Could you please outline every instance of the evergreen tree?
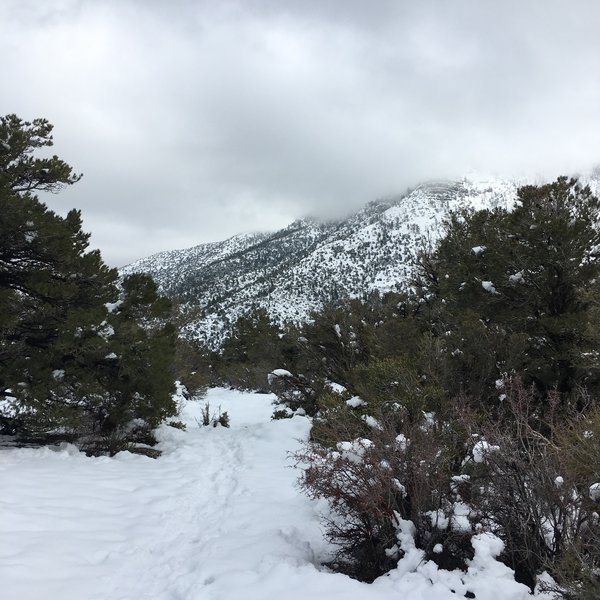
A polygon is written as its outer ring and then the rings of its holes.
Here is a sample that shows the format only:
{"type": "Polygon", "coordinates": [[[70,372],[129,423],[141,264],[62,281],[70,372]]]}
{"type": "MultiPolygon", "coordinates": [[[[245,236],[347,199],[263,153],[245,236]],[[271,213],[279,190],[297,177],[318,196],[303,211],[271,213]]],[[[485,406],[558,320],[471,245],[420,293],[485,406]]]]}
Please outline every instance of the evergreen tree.
{"type": "Polygon", "coordinates": [[[35,191],[56,191],[79,180],[70,166],[56,157],[41,160],[31,155],[36,149],[52,145],[52,126],[42,119],[25,122],[13,115],[0,118],[0,393],[8,402],[9,410],[0,423],[15,431],[45,431],[59,427],[77,434],[94,433],[113,435],[134,419],[143,420],[150,428],[175,411],[171,397],[174,330],[166,321],[170,303],[158,296],[154,282],[146,276],[131,276],[118,286],[117,272],[104,264],[98,251],[88,251],[89,234],[82,232],[80,212],[72,209],[64,219],[52,211],[34,195],[35,191]]]}
{"type": "Polygon", "coordinates": [[[8,189],[20,194],[42,191],[57,192],[67,185],[71,185],[81,179],[81,175],[73,173],[73,168],[55,155],[49,158],[41,158],[32,156],[33,152],[40,148],[53,146],[52,125],[45,119],[35,119],[31,122],[24,121],[12,113],[0,118],[0,188],[8,189]]]}
{"type": "Polygon", "coordinates": [[[456,368],[456,381],[474,395],[492,393],[494,381],[504,373],[517,373],[536,386],[543,396],[555,388],[568,398],[580,384],[592,385],[598,374],[597,359],[590,362],[596,343],[591,319],[592,289],[600,273],[598,220],[600,205],[588,187],[581,187],[575,180],[562,177],[553,183],[541,186],[525,186],[519,190],[517,205],[513,211],[497,210],[453,215],[447,223],[446,234],[435,251],[422,262],[421,277],[425,299],[435,298],[435,319],[438,335],[444,337],[448,353],[456,368]]]}
{"type": "Polygon", "coordinates": [[[271,321],[265,309],[259,308],[248,314],[240,316],[235,323],[230,336],[224,341],[219,361],[219,370],[224,381],[236,386],[264,391],[268,391],[267,374],[275,368],[287,366],[284,359],[286,344],[283,333],[279,327],[271,321]]]}

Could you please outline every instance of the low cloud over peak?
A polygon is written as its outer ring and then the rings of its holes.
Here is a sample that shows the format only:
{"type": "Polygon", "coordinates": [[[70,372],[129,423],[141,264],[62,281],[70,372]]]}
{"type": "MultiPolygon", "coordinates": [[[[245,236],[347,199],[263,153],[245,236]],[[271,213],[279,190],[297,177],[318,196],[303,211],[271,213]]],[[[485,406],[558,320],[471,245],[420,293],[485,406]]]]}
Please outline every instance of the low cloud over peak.
{"type": "Polygon", "coordinates": [[[57,210],[81,207],[86,227],[110,264],[119,265],[156,251],[220,239],[241,231],[276,229],[305,214],[331,216],[349,211],[375,198],[399,192],[427,178],[458,177],[473,169],[506,176],[535,175],[553,177],[560,173],[586,170],[600,161],[600,78],[600,41],[594,29],[600,18],[600,5],[595,1],[559,2],[424,1],[416,3],[339,1],[275,2],[219,2],[111,0],[7,0],[0,8],[3,31],[0,49],[3,84],[0,111],[28,118],[45,115],[55,126],[56,152],[86,176],[76,187],[47,201],[57,210]]]}

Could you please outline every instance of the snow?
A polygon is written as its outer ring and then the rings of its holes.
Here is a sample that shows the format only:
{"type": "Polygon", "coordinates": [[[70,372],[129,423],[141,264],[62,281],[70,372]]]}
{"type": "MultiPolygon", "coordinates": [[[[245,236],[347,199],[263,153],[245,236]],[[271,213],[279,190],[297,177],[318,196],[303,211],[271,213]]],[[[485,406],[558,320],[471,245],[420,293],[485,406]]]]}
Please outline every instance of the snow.
{"type": "MultiPolygon", "coordinates": [[[[475,555],[466,573],[443,571],[424,559],[423,552],[414,546],[412,522],[399,520],[397,546],[405,552],[396,569],[368,585],[319,567],[331,549],[323,539],[320,521],[323,504],[309,500],[296,487],[298,472],[290,468],[289,451],[295,451],[309,435],[310,419],[303,417],[271,421],[273,395],[246,393],[215,388],[201,401],[180,399],[185,431],[163,425],[159,431],[161,457],[155,460],[126,452],[110,457],[88,458],[71,445],[41,448],[0,449],[0,478],[3,490],[0,500],[0,574],[3,598],[25,600],[52,598],[69,600],[262,600],[273,597],[285,600],[347,600],[354,597],[363,600],[455,600],[471,590],[479,600],[523,600],[529,596],[525,587],[514,582],[511,570],[495,560],[502,542],[487,533],[473,539],[475,555]],[[206,401],[231,415],[231,428],[198,427],[197,420],[206,401]]],[[[373,443],[367,439],[345,445],[342,450],[361,453],[373,443]]]]}
{"type": "Polygon", "coordinates": [[[108,312],[112,313],[117,311],[119,309],[123,302],[122,300],[118,300],[117,302],[111,303],[106,303],[105,306],[108,312]]]}
{"type": "Polygon", "coordinates": [[[293,377],[292,373],[284,369],[276,369],[269,373],[267,377],[269,386],[273,383],[273,381],[279,378],[284,378],[293,377]]]}
{"type": "Polygon", "coordinates": [[[326,387],[330,389],[333,392],[337,394],[342,395],[346,393],[348,391],[346,387],[338,383],[330,381],[326,381],[325,383],[326,387]]]}
{"type": "Polygon", "coordinates": [[[453,530],[458,531],[467,532],[471,530],[471,523],[469,519],[471,511],[468,505],[462,502],[455,502],[453,505],[453,514],[450,523],[453,530]]]}
{"type": "Polygon", "coordinates": [[[488,291],[489,293],[496,294],[498,293],[495,287],[491,281],[482,281],[481,284],[484,290],[488,291]]]}
{"type": "Polygon", "coordinates": [[[406,488],[397,478],[393,478],[392,481],[394,485],[398,490],[403,497],[405,496],[407,492],[406,488]]]}
{"type": "Polygon", "coordinates": [[[513,576],[513,572],[505,565],[495,560],[500,554],[504,548],[503,542],[491,533],[481,533],[473,537],[472,543],[475,553],[468,570],[466,581],[472,578],[468,584],[469,590],[473,592],[478,600],[494,599],[506,596],[515,600],[527,598],[528,594],[522,585],[515,582],[513,576]]]}
{"type": "Polygon", "coordinates": [[[346,399],[346,404],[351,407],[354,408],[358,408],[358,407],[367,405],[367,402],[366,402],[359,397],[358,396],[354,396],[347,400],[346,399]]]}
{"type": "Polygon", "coordinates": [[[600,501],[600,483],[595,483],[590,486],[589,491],[589,496],[591,500],[595,502],[600,501]]]}
{"type": "Polygon", "coordinates": [[[509,276],[509,281],[512,283],[520,283],[524,281],[524,275],[523,271],[519,271],[509,276]]]}
{"type": "Polygon", "coordinates": [[[486,461],[486,456],[492,452],[495,452],[500,450],[499,446],[490,444],[484,440],[480,440],[474,445],[472,453],[473,453],[473,459],[475,463],[482,463],[486,461]]]}
{"type": "Polygon", "coordinates": [[[381,425],[377,419],[370,415],[364,415],[363,414],[362,419],[369,427],[377,429],[382,429],[381,425]]]}
{"type": "Polygon", "coordinates": [[[374,445],[372,441],[368,439],[362,438],[363,439],[358,439],[351,442],[347,441],[338,442],[336,446],[341,455],[348,460],[354,463],[361,463],[364,455],[367,450],[372,448],[374,445]]]}
{"type": "Polygon", "coordinates": [[[397,443],[399,448],[403,451],[407,449],[408,444],[408,440],[404,434],[401,433],[397,435],[395,439],[397,443]]]}
{"type": "Polygon", "coordinates": [[[106,340],[107,340],[113,336],[114,336],[115,332],[113,326],[108,323],[109,322],[103,321],[105,322],[101,323],[101,328],[98,332],[101,337],[106,340]]]}
{"type": "Polygon", "coordinates": [[[292,373],[290,371],[283,369],[275,369],[270,373],[276,377],[292,377],[292,373]]]}
{"type": "Polygon", "coordinates": [[[471,249],[474,255],[478,256],[484,252],[487,249],[486,246],[476,246],[471,249]]]}
{"type": "Polygon", "coordinates": [[[52,371],[52,377],[56,380],[60,380],[64,378],[65,374],[65,370],[63,369],[56,369],[52,371]]]}

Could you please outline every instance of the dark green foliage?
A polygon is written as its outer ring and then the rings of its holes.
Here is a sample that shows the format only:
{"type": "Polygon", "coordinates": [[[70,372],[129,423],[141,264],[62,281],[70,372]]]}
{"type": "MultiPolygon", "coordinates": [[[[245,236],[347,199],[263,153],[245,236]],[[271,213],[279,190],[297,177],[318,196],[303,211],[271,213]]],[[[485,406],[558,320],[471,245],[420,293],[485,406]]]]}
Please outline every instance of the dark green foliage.
{"type": "Polygon", "coordinates": [[[298,375],[278,382],[271,388],[279,397],[280,401],[293,409],[302,408],[310,415],[317,414],[321,406],[320,396],[331,391],[329,383],[343,383],[350,395],[358,393],[361,377],[360,369],[372,361],[411,352],[417,352],[426,330],[425,321],[416,317],[420,307],[406,295],[389,293],[382,297],[377,293],[373,293],[365,300],[341,300],[336,303],[325,306],[321,312],[313,313],[311,322],[294,332],[290,331],[286,337],[291,347],[285,367],[298,375]]]}
{"type": "Polygon", "coordinates": [[[190,396],[194,396],[201,395],[207,387],[221,384],[216,368],[219,360],[218,354],[209,350],[197,341],[178,337],[176,343],[174,366],[176,379],[182,383],[190,396]]]}
{"type": "Polygon", "coordinates": [[[140,419],[152,429],[169,416],[175,414],[176,408],[172,395],[174,390],[173,360],[176,332],[172,324],[168,322],[170,311],[170,301],[158,295],[156,285],[152,279],[145,275],[130,275],[123,280],[121,300],[105,321],[115,332],[107,341],[112,351],[102,358],[101,366],[105,377],[101,384],[110,392],[109,405],[103,409],[103,429],[113,430],[120,428],[134,419],[140,419]]]}
{"type": "Polygon", "coordinates": [[[66,185],[70,185],[79,181],[81,175],[74,174],[70,166],[55,155],[50,158],[41,158],[32,156],[33,152],[41,148],[53,146],[53,138],[51,134],[53,127],[46,119],[35,119],[31,122],[24,121],[13,114],[0,117],[0,188],[7,189],[20,194],[38,191],[56,192],[66,185]]]}
{"type": "MultiPolygon", "coordinates": [[[[291,371],[302,374],[284,380],[305,382],[304,398],[315,409],[311,443],[299,459],[309,464],[301,483],[310,496],[328,498],[336,516],[329,524],[329,536],[341,547],[339,569],[368,579],[389,569],[389,554],[384,551],[393,538],[393,511],[414,521],[417,545],[443,568],[459,567],[469,555],[469,537],[481,526],[496,533],[505,543],[504,561],[516,571],[517,579],[533,587],[537,574],[546,569],[559,581],[564,598],[593,597],[597,591],[600,554],[597,508],[589,498],[589,486],[599,478],[595,466],[600,460],[596,441],[598,377],[600,371],[599,334],[599,200],[573,180],[560,178],[552,184],[521,188],[515,210],[474,211],[449,216],[445,236],[435,249],[423,255],[413,297],[373,296],[364,302],[348,301],[327,308],[299,332],[298,352],[291,371]],[[454,531],[437,527],[422,511],[434,510],[445,518],[464,505],[472,507],[465,529],[454,531]],[[397,434],[419,453],[413,458],[408,451],[400,465],[393,439],[397,434]],[[333,393],[327,381],[337,382],[365,402],[346,403],[347,396],[333,393]],[[368,444],[361,461],[344,455],[349,442],[368,444]],[[502,450],[475,460],[474,445],[479,441],[502,450]],[[406,491],[400,502],[390,485],[389,465],[406,491]],[[434,543],[443,543],[442,555],[430,553],[434,543]],[[558,475],[564,478],[564,488],[555,482],[558,475]]],[[[292,408],[298,398],[284,389],[279,398],[292,408]]]]}
{"type": "Polygon", "coordinates": [[[308,324],[303,328],[302,335],[307,341],[305,345],[307,358],[313,358],[306,366],[312,366],[312,370],[333,381],[340,381],[346,379],[348,374],[353,367],[366,359],[370,354],[373,343],[372,330],[365,319],[370,317],[370,309],[358,300],[327,305],[318,313],[314,313],[312,323],[308,324]]]}
{"type": "Polygon", "coordinates": [[[310,439],[324,448],[334,448],[340,440],[351,440],[369,436],[369,428],[363,419],[366,414],[373,414],[370,407],[353,408],[349,406],[341,395],[331,392],[323,392],[318,397],[318,411],[314,418],[310,439]]]}
{"type": "Polygon", "coordinates": [[[416,361],[411,361],[411,357],[404,355],[398,355],[397,357],[378,360],[356,368],[353,372],[351,378],[355,382],[354,387],[360,396],[369,400],[371,414],[383,414],[392,407],[401,408],[406,414],[408,419],[414,422],[421,419],[423,412],[430,411],[438,408],[444,392],[433,385],[427,377],[418,373],[416,361]]]}
{"type": "Polygon", "coordinates": [[[273,413],[271,417],[272,420],[279,420],[288,419],[293,417],[293,412],[285,409],[276,409],[273,413]]]}
{"type": "Polygon", "coordinates": [[[435,302],[435,330],[445,337],[445,346],[459,375],[458,379],[469,394],[483,397],[491,395],[490,382],[504,373],[517,373],[545,394],[556,388],[567,402],[579,384],[592,385],[597,378],[598,363],[590,364],[590,353],[595,349],[597,340],[590,330],[591,291],[600,272],[597,249],[600,239],[598,229],[599,203],[588,188],[581,188],[575,181],[562,177],[552,184],[522,187],[518,192],[519,204],[513,211],[482,211],[472,214],[453,215],[447,224],[445,236],[434,253],[423,260],[421,267],[422,291],[430,303],[435,302]]]}
{"type": "Polygon", "coordinates": [[[220,355],[214,357],[216,372],[222,381],[239,388],[252,389],[263,392],[268,392],[268,374],[275,368],[285,367],[289,364],[291,348],[288,337],[284,334],[282,329],[272,323],[264,309],[257,309],[252,314],[240,316],[234,325],[231,335],[223,343],[220,355]]]}
{"type": "Polygon", "coordinates": [[[59,429],[79,437],[92,434],[106,439],[105,447],[111,451],[126,438],[141,436],[148,438],[148,431],[167,416],[174,414],[172,358],[176,331],[168,322],[170,302],[158,295],[156,285],[148,276],[138,275],[128,277],[119,285],[117,272],[104,264],[98,251],[87,251],[89,234],[82,232],[80,211],[72,210],[63,219],[33,195],[33,191],[56,191],[79,180],[68,165],[56,157],[41,160],[31,155],[35,149],[52,145],[51,126],[44,119],[27,123],[11,115],[0,119],[0,394],[10,401],[10,413],[3,416],[3,429],[23,435],[59,429]]]}
{"type": "Polygon", "coordinates": [[[0,221],[0,308],[0,393],[6,393],[9,388],[22,409],[26,409],[24,418],[33,419],[41,426],[50,426],[54,421],[71,420],[79,410],[62,396],[69,378],[65,379],[61,372],[68,363],[78,364],[87,355],[104,351],[104,341],[96,332],[108,314],[104,305],[116,296],[116,272],[103,265],[98,252],[85,253],[88,237],[80,231],[80,213],[72,210],[64,220],[32,196],[20,196],[4,189],[0,194],[0,207],[4,218],[0,221]]]}
{"type": "Polygon", "coordinates": [[[262,359],[265,355],[274,356],[277,352],[277,339],[280,332],[279,328],[271,322],[264,309],[258,309],[252,313],[239,317],[235,324],[231,335],[224,343],[222,347],[222,355],[225,361],[237,362],[243,364],[253,364],[262,359]]]}

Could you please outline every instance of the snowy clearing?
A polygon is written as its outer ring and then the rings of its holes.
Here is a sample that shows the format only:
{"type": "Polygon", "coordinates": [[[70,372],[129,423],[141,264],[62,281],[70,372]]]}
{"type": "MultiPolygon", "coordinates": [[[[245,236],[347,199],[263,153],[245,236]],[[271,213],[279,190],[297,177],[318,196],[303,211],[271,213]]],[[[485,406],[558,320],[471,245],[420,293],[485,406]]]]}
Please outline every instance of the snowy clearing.
{"type": "Polygon", "coordinates": [[[447,573],[422,560],[419,550],[410,548],[410,523],[403,523],[398,537],[408,552],[395,571],[369,585],[324,570],[318,563],[327,553],[317,513],[323,506],[308,500],[295,488],[296,473],[287,457],[309,433],[310,421],[302,417],[270,422],[272,396],[219,389],[208,392],[211,408],[230,412],[231,428],[200,428],[197,424],[204,401],[187,402],[181,417],[187,424],[187,432],[164,426],[161,430],[163,456],[156,460],[123,451],[115,457],[87,458],[71,446],[52,449],[5,449],[0,451],[0,476],[2,484],[0,534],[0,578],[3,598],[10,600],[263,600],[267,599],[378,600],[455,600],[471,590],[479,600],[519,600],[530,597],[525,587],[515,583],[509,570],[492,558],[499,551],[497,539],[485,534],[476,537],[477,553],[468,573],[447,573]]]}

